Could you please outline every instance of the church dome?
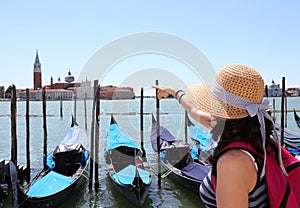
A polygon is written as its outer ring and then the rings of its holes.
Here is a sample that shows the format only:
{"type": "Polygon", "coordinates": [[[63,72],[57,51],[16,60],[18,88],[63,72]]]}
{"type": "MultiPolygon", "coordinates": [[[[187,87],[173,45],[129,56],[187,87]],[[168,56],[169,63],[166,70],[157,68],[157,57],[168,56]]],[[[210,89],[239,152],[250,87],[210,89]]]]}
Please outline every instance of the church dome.
{"type": "Polygon", "coordinates": [[[71,83],[72,82],[75,80],[74,77],[75,76],[72,76],[70,71],[69,71],[67,76],[64,78],[65,82],[71,83]]]}

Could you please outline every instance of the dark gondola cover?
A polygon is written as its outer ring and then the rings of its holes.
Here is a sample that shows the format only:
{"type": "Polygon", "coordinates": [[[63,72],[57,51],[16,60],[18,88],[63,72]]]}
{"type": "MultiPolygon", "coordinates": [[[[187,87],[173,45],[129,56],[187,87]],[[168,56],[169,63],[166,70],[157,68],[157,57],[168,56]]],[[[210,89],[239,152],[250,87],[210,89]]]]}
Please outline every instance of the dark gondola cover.
{"type": "MultiPolygon", "coordinates": [[[[300,134],[296,132],[294,132],[286,128],[284,130],[284,144],[289,147],[295,148],[296,149],[300,148],[300,134]]],[[[277,129],[276,127],[276,132],[279,137],[281,136],[281,132],[278,127],[277,129]]]]}
{"type": "Polygon", "coordinates": [[[294,111],[294,118],[298,127],[300,128],[300,118],[297,114],[295,108],[294,111]]]}
{"type": "MultiPolygon", "coordinates": [[[[297,132],[291,130],[287,128],[285,128],[284,131],[283,139],[284,145],[289,152],[294,155],[298,155],[299,157],[300,149],[300,134],[297,132]]],[[[279,138],[281,137],[281,131],[279,127],[279,125],[275,124],[275,129],[276,133],[279,138]]]]}
{"type": "MultiPolygon", "coordinates": [[[[176,139],[166,128],[161,126],[160,129],[160,146],[161,154],[160,152],[161,160],[161,164],[165,171],[164,175],[165,174],[173,181],[197,194],[199,193],[199,187],[203,180],[211,169],[211,168],[205,165],[199,161],[197,162],[194,161],[191,155],[191,146],[181,140],[176,139]]],[[[157,146],[156,148],[157,140],[156,128],[157,122],[152,115],[152,127],[151,140],[152,146],[155,152],[157,151],[157,146]]]]}
{"type": "Polygon", "coordinates": [[[133,205],[138,206],[142,206],[144,202],[147,197],[149,188],[152,181],[152,173],[149,165],[146,158],[142,156],[142,151],[140,147],[122,130],[119,127],[113,116],[111,116],[111,122],[107,133],[106,140],[105,155],[104,155],[108,172],[109,179],[110,179],[117,190],[130,201],[133,205]]]}
{"type": "Polygon", "coordinates": [[[30,183],[23,187],[23,184],[19,184],[18,189],[19,207],[56,207],[60,205],[79,191],[89,175],[87,170],[89,161],[88,142],[88,138],[84,130],[75,123],[73,122],[66,136],[63,140],[48,157],[44,159],[44,166],[40,172],[34,177],[30,183]]]}

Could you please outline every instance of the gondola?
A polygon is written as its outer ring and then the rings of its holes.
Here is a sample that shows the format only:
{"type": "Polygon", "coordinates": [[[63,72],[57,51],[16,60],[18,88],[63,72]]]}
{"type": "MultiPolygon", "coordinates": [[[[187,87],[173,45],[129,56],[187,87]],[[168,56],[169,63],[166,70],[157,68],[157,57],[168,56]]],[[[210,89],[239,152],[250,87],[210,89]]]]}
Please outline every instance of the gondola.
{"type": "MultiPolygon", "coordinates": [[[[196,161],[192,158],[191,153],[191,145],[181,140],[177,139],[164,127],[160,125],[160,156],[161,166],[163,171],[163,175],[169,178],[175,183],[197,194],[199,194],[199,187],[203,180],[207,175],[211,168],[200,161],[196,161]]],[[[157,153],[157,122],[152,114],[152,123],[151,142],[153,150],[157,153]]]]}
{"type": "Polygon", "coordinates": [[[192,122],[188,116],[186,116],[188,130],[190,139],[192,140],[194,144],[192,144],[191,150],[192,158],[195,160],[199,160],[203,163],[210,165],[212,161],[212,156],[214,148],[217,146],[217,142],[213,140],[211,135],[206,128],[201,128],[197,126],[192,122]]]}
{"type": "MultiPolygon", "coordinates": [[[[299,160],[300,160],[300,134],[292,131],[286,128],[284,130],[284,138],[283,136],[284,141],[284,145],[287,150],[299,160]]],[[[281,137],[281,131],[280,133],[279,128],[276,128],[277,135],[280,137],[281,137]]]]}
{"type": "Polygon", "coordinates": [[[79,191],[86,180],[89,176],[88,170],[89,158],[88,145],[89,147],[88,138],[85,132],[72,118],[72,124],[65,138],[61,142],[49,155],[44,157],[44,167],[37,174],[30,183],[24,185],[20,183],[18,186],[19,207],[56,207],[60,205],[79,191]]]}
{"type": "Polygon", "coordinates": [[[129,200],[133,205],[138,206],[142,206],[147,197],[150,185],[151,185],[153,175],[151,171],[150,166],[147,161],[146,157],[143,157],[143,153],[140,147],[122,130],[119,127],[112,114],[109,128],[107,133],[106,140],[106,144],[104,156],[108,173],[108,177],[119,192],[129,200]]]}
{"type": "Polygon", "coordinates": [[[300,128],[300,118],[297,114],[295,109],[293,110],[294,112],[294,118],[298,127],[300,128]]]}
{"type": "MultiPolygon", "coordinates": [[[[284,145],[291,148],[295,149],[299,149],[300,147],[300,134],[296,132],[292,131],[289,129],[285,128],[284,131],[284,138],[283,136],[284,141],[284,145]]],[[[281,131],[277,125],[275,128],[275,130],[279,138],[281,137],[281,131]]]]}
{"type": "MultiPolygon", "coordinates": [[[[283,137],[283,144],[286,149],[293,155],[298,159],[300,158],[300,134],[291,130],[287,128],[284,128],[283,137]]],[[[281,130],[278,124],[275,123],[275,126],[274,131],[275,131],[271,136],[271,137],[275,137],[274,133],[275,133],[276,133],[279,138],[281,138],[281,130]]]]}

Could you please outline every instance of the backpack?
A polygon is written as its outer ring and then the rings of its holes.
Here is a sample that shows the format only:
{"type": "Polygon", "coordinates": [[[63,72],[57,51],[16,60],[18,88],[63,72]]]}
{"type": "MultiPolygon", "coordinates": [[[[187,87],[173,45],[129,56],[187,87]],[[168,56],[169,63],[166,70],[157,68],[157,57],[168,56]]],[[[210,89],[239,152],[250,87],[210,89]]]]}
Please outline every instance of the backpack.
{"type": "MultiPolygon", "coordinates": [[[[282,208],[300,208],[300,161],[293,156],[283,147],[281,147],[281,151],[283,164],[289,176],[284,175],[280,166],[277,160],[277,156],[275,152],[269,144],[267,149],[267,153],[265,171],[270,207],[275,208],[279,207],[282,208]]],[[[246,143],[242,142],[233,142],[224,148],[222,151],[233,149],[242,149],[247,151],[255,157],[264,158],[263,154],[259,153],[250,145],[246,143]]],[[[273,146],[277,148],[277,144],[271,141],[269,141],[273,143],[273,146]]],[[[215,187],[215,179],[213,176],[213,182],[215,187]]]]}

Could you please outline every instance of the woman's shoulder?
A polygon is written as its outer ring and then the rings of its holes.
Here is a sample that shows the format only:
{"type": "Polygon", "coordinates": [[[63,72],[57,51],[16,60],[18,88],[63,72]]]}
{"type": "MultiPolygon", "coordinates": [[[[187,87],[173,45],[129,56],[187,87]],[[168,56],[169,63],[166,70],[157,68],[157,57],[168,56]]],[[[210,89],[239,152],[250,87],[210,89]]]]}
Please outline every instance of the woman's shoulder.
{"type": "Polygon", "coordinates": [[[222,154],[218,160],[217,165],[217,169],[218,177],[222,176],[226,176],[226,180],[238,182],[243,184],[247,186],[249,192],[253,189],[256,183],[257,177],[257,171],[255,165],[252,158],[245,152],[238,149],[233,149],[235,150],[229,150],[222,154]]]}
{"type": "Polygon", "coordinates": [[[217,162],[218,166],[224,165],[228,167],[236,167],[236,166],[240,168],[243,167],[247,167],[249,164],[249,167],[253,167],[253,160],[248,153],[239,149],[233,149],[225,152],[221,155],[217,162]]]}

